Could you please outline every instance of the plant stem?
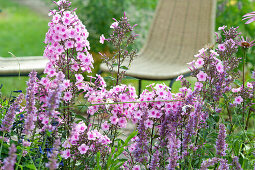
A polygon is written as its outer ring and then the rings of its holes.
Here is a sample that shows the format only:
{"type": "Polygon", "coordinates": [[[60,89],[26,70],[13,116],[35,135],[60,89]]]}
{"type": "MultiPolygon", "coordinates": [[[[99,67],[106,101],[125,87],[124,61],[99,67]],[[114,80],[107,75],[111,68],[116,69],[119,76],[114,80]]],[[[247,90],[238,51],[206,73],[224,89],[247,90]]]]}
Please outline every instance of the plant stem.
{"type": "Polygon", "coordinates": [[[23,146],[22,148],[19,160],[18,160],[15,170],[18,170],[19,165],[21,160],[24,148],[23,146]]]}
{"type": "Polygon", "coordinates": [[[3,137],[1,142],[0,153],[0,159],[1,157],[2,148],[4,140],[5,132],[3,132],[3,137]]]}
{"type": "Polygon", "coordinates": [[[243,49],[244,53],[243,58],[242,56],[243,64],[243,89],[242,87],[243,93],[243,124],[245,124],[245,117],[244,119],[245,115],[245,103],[244,100],[245,102],[244,98],[244,94],[245,90],[244,92],[245,77],[245,72],[244,67],[245,69],[245,63],[246,53],[245,49],[243,49]]]}
{"type": "Polygon", "coordinates": [[[119,50],[118,59],[118,69],[117,67],[118,71],[117,69],[117,74],[116,87],[119,83],[119,82],[120,76],[119,78],[120,74],[119,76],[120,72],[119,74],[120,70],[120,60],[121,54],[120,49],[121,51],[120,47],[120,43],[119,45],[119,49],[117,50],[119,50]]]}

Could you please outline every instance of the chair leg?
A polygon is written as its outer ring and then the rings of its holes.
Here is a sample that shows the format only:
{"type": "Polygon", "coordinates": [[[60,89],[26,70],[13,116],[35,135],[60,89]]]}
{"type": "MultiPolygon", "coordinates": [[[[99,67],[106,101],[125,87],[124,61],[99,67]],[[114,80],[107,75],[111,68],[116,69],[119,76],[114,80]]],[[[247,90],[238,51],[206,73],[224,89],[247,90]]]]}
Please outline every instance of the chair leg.
{"type": "Polygon", "coordinates": [[[170,81],[169,87],[172,89],[173,84],[176,80],[176,78],[172,79],[170,81]]]}
{"type": "Polygon", "coordinates": [[[139,90],[139,94],[140,96],[141,92],[142,81],[143,80],[139,79],[139,88],[138,92],[139,90]]]}
{"type": "Polygon", "coordinates": [[[103,71],[99,69],[98,73],[96,73],[100,75],[104,72],[103,71]]]}

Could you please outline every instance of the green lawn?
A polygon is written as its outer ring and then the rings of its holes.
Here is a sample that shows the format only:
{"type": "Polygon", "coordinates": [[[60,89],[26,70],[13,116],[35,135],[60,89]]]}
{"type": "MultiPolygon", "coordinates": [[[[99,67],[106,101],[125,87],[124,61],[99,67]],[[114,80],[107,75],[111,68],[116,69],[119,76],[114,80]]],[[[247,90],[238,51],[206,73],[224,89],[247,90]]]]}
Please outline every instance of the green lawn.
{"type": "MultiPolygon", "coordinates": [[[[39,56],[43,55],[44,46],[43,41],[48,28],[48,19],[40,16],[26,7],[10,1],[11,0],[0,0],[0,10],[1,8],[0,17],[0,56],[5,57],[12,57],[8,52],[12,52],[16,57],[23,56],[39,56]]],[[[13,90],[25,90],[25,88],[27,77],[0,77],[0,84],[3,84],[3,88],[2,91],[3,95],[7,95],[13,90]]]]}

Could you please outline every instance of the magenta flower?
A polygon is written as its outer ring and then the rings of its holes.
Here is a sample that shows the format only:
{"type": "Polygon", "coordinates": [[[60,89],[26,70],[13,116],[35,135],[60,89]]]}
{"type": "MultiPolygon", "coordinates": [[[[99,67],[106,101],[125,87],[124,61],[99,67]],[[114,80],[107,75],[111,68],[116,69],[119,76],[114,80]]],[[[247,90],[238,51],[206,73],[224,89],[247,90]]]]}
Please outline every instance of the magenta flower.
{"type": "Polygon", "coordinates": [[[197,75],[198,81],[205,81],[207,77],[207,74],[202,71],[200,71],[197,75]]]}
{"type": "Polygon", "coordinates": [[[248,19],[248,21],[244,24],[249,24],[254,21],[255,21],[255,10],[254,12],[248,13],[243,16],[245,18],[241,19],[244,20],[248,19]]]}
{"type": "Polygon", "coordinates": [[[94,133],[93,132],[89,132],[87,133],[88,137],[88,140],[96,140],[96,137],[94,133]]]}
{"type": "Polygon", "coordinates": [[[135,165],[132,169],[133,170],[141,170],[140,166],[139,165],[135,165]]]}
{"type": "Polygon", "coordinates": [[[177,77],[176,80],[176,81],[180,81],[183,77],[183,75],[181,75],[177,77]]]}
{"type": "Polygon", "coordinates": [[[196,62],[195,63],[197,67],[203,66],[204,62],[203,58],[198,58],[196,62]]]}
{"type": "Polygon", "coordinates": [[[88,150],[89,148],[90,147],[84,144],[82,144],[82,145],[78,147],[78,151],[79,150],[81,154],[85,154],[88,150]]]}
{"type": "Polygon", "coordinates": [[[247,87],[252,88],[253,88],[253,87],[252,83],[247,82],[247,87]]]}
{"type": "Polygon", "coordinates": [[[112,27],[112,29],[117,27],[118,26],[118,22],[117,21],[113,23],[112,24],[110,27],[111,29],[112,27]]]}
{"type": "Polygon", "coordinates": [[[62,151],[62,152],[61,156],[65,159],[67,159],[71,156],[70,149],[69,149],[62,151]]]}
{"type": "Polygon", "coordinates": [[[239,97],[236,97],[234,103],[237,104],[241,104],[243,102],[243,98],[241,96],[237,96],[239,97]]]}
{"type": "Polygon", "coordinates": [[[223,65],[220,63],[219,62],[216,66],[216,68],[219,73],[223,73],[224,69],[223,70],[223,65]]]}
{"type": "Polygon", "coordinates": [[[148,119],[148,120],[145,121],[144,124],[146,128],[152,128],[153,126],[153,121],[148,119]]]}
{"type": "Polygon", "coordinates": [[[203,86],[203,84],[199,82],[196,82],[195,85],[194,90],[196,90],[200,91],[203,86]]]}
{"type": "Polygon", "coordinates": [[[221,30],[224,30],[227,26],[224,25],[224,26],[218,28],[219,32],[221,30]]]}
{"type": "Polygon", "coordinates": [[[72,98],[72,93],[69,91],[68,91],[64,93],[64,95],[63,99],[66,101],[70,101],[72,98]]]}
{"type": "Polygon", "coordinates": [[[218,47],[219,51],[225,51],[226,48],[224,44],[219,44],[218,47]]]}
{"type": "Polygon", "coordinates": [[[101,126],[102,130],[104,131],[109,130],[109,125],[106,120],[101,126]]]}

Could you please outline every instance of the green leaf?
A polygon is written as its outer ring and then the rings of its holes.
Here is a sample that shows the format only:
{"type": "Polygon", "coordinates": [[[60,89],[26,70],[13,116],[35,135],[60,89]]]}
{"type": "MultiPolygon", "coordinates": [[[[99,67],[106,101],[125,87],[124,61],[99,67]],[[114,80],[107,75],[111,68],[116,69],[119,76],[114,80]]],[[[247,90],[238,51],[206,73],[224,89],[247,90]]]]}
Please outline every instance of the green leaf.
{"type": "Polygon", "coordinates": [[[237,85],[242,86],[242,82],[240,80],[236,79],[235,81],[234,79],[234,83],[237,85]]]}
{"type": "Polygon", "coordinates": [[[117,67],[119,65],[116,63],[111,65],[114,67],[117,67]]]}
{"type": "Polygon", "coordinates": [[[97,159],[97,166],[93,169],[97,170],[101,170],[100,161],[101,157],[100,152],[97,152],[97,156],[96,161],[97,159]]]}
{"type": "Polygon", "coordinates": [[[128,67],[124,66],[120,66],[121,69],[128,70],[128,67]]]}
{"type": "Polygon", "coordinates": [[[87,120],[84,116],[76,114],[75,113],[75,117],[82,120],[86,122],[87,120]]]}
{"type": "Polygon", "coordinates": [[[125,141],[124,146],[127,146],[130,140],[138,134],[136,133],[138,133],[135,129],[127,138],[125,141]]]}
{"type": "Polygon", "coordinates": [[[27,164],[24,166],[30,169],[35,170],[36,170],[36,167],[32,164],[27,164]]]}

